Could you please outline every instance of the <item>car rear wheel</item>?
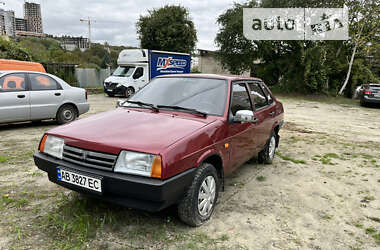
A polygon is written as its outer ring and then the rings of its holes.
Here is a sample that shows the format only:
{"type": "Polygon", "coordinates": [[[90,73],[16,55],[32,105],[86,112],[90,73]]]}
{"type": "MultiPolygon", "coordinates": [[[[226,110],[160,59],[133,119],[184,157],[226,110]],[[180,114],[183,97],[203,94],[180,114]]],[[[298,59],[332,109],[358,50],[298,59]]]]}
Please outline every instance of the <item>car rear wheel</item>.
{"type": "Polygon", "coordinates": [[[125,91],[125,96],[128,98],[132,96],[135,92],[134,88],[132,87],[128,87],[125,91]]]}
{"type": "Polygon", "coordinates": [[[277,136],[275,132],[272,132],[268,141],[265,147],[262,151],[259,152],[258,159],[259,163],[270,164],[271,164],[274,158],[276,149],[277,148],[276,141],[276,136],[277,136]]]}
{"type": "Polygon", "coordinates": [[[76,119],[78,115],[77,114],[76,109],[71,105],[63,105],[59,110],[56,117],[58,124],[64,124],[72,121],[76,119]]]}
{"type": "Polygon", "coordinates": [[[199,226],[201,225],[210,219],[214,211],[215,205],[217,201],[219,188],[219,179],[216,170],[213,165],[207,163],[203,163],[196,172],[193,182],[178,206],[178,213],[181,220],[185,223],[191,226],[199,226]]]}

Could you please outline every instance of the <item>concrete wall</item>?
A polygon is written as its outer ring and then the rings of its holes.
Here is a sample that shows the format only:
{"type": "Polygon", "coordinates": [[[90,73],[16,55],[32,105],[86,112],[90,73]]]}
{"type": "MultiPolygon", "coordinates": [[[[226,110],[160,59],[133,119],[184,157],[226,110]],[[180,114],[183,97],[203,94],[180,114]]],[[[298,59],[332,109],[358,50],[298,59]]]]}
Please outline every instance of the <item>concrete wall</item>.
{"type": "MultiPolygon", "coordinates": [[[[223,68],[220,62],[216,57],[215,53],[206,51],[208,52],[204,53],[206,52],[200,53],[200,54],[198,58],[198,68],[201,73],[214,74],[231,75],[231,74],[228,70],[223,68]]],[[[249,76],[251,72],[247,71],[240,74],[243,76],[249,76]]]]}
{"type": "Polygon", "coordinates": [[[101,69],[99,70],[91,68],[76,68],[75,71],[75,75],[80,85],[80,87],[87,87],[102,86],[104,81],[111,73],[109,69],[101,69]]]}
{"type": "Polygon", "coordinates": [[[230,74],[230,72],[222,67],[221,63],[212,55],[203,55],[205,56],[200,55],[198,61],[198,68],[202,73],[217,74],[230,74]]]}

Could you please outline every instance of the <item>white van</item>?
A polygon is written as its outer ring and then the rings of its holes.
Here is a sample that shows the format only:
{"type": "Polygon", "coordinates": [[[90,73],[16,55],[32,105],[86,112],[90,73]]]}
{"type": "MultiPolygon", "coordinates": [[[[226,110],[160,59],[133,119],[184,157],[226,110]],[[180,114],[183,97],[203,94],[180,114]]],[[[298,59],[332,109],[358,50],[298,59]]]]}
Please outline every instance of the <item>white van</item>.
{"type": "Polygon", "coordinates": [[[121,95],[128,97],[132,95],[137,91],[145,86],[150,80],[159,75],[172,74],[190,73],[190,69],[191,59],[189,54],[141,49],[127,49],[120,52],[117,62],[119,66],[110,77],[106,78],[104,82],[104,90],[108,96],[121,95]]]}

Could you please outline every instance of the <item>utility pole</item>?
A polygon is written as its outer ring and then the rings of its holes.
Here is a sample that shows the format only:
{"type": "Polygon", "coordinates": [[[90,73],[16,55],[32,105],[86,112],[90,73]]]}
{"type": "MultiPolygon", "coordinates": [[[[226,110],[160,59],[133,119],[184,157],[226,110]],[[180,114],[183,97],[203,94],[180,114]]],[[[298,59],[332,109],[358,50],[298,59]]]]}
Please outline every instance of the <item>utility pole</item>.
{"type": "Polygon", "coordinates": [[[80,21],[83,22],[87,22],[88,24],[88,36],[89,44],[89,48],[91,48],[91,22],[96,22],[95,20],[91,20],[89,16],[88,19],[85,19],[81,18],[80,21]]]}

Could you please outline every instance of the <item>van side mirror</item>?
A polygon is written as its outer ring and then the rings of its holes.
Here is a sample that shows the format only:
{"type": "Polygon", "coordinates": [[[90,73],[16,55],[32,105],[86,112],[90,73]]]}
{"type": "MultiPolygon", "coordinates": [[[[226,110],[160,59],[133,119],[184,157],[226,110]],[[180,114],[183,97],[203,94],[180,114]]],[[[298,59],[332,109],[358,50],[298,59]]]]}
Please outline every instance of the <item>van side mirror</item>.
{"type": "Polygon", "coordinates": [[[122,100],[118,100],[116,103],[116,108],[121,107],[123,106],[121,105],[125,102],[122,100]]]}
{"type": "Polygon", "coordinates": [[[256,122],[257,120],[254,115],[253,111],[249,110],[238,110],[233,118],[233,121],[237,123],[243,123],[252,122],[256,122]]]}

